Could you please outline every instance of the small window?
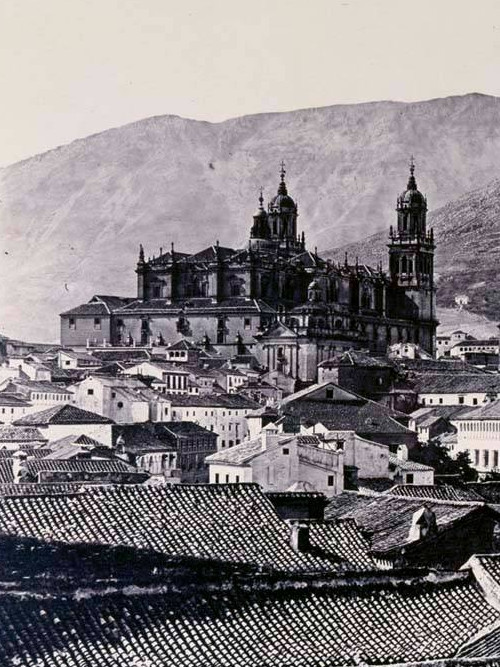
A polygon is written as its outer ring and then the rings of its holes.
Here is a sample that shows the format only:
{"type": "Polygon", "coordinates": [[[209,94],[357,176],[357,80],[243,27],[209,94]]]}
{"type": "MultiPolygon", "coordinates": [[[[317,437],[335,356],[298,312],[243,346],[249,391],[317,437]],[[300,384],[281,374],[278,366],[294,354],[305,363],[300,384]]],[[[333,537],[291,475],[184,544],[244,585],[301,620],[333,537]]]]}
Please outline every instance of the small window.
{"type": "Polygon", "coordinates": [[[473,398],[473,405],[477,405],[478,404],[478,400],[477,398],[473,398]]]}
{"type": "Polygon", "coordinates": [[[111,392],[111,397],[114,398],[116,398],[116,392],[114,391],[111,392]]]}
{"type": "Polygon", "coordinates": [[[244,318],[244,329],[248,329],[247,330],[251,328],[251,319],[249,318],[244,318]]]}
{"type": "Polygon", "coordinates": [[[413,484],[414,482],[414,474],[412,473],[407,473],[406,476],[406,483],[409,484],[413,484]]]}
{"type": "Polygon", "coordinates": [[[93,388],[89,388],[88,390],[87,388],[87,395],[94,395],[94,390],[93,388]]]}
{"type": "Polygon", "coordinates": [[[232,447],[234,445],[234,441],[233,440],[229,440],[229,447],[232,447]]]}
{"type": "Polygon", "coordinates": [[[443,398],[439,398],[439,404],[443,404],[443,398]]]}
{"type": "Polygon", "coordinates": [[[123,408],[123,402],[119,401],[117,402],[117,406],[119,409],[123,408]]]}
{"type": "Polygon", "coordinates": [[[221,447],[224,448],[225,448],[226,444],[225,440],[222,440],[221,443],[221,447]]]}
{"type": "Polygon", "coordinates": [[[331,487],[334,486],[334,475],[329,475],[327,479],[327,486],[331,487]]]}
{"type": "Polygon", "coordinates": [[[218,484],[219,482],[219,473],[216,473],[215,476],[215,483],[218,484]]]}
{"type": "Polygon", "coordinates": [[[326,388],[326,398],[329,399],[333,399],[334,397],[334,392],[332,388],[328,388],[327,390],[326,388]]]}
{"type": "Polygon", "coordinates": [[[94,318],[94,330],[101,330],[101,319],[99,318],[94,318]]]}
{"type": "Polygon", "coordinates": [[[459,396],[458,399],[459,404],[464,404],[465,399],[464,396],[459,396]]]}
{"type": "Polygon", "coordinates": [[[226,483],[229,483],[230,479],[230,478],[229,474],[226,474],[225,479],[226,483]]]}
{"type": "Polygon", "coordinates": [[[240,479],[240,476],[238,475],[236,475],[235,478],[236,483],[239,483],[240,479]]]}
{"type": "Polygon", "coordinates": [[[69,361],[71,360],[66,360],[65,363],[66,366],[69,366],[71,362],[69,361]]]}
{"type": "Polygon", "coordinates": [[[282,452],[284,456],[285,455],[289,455],[289,448],[283,448],[282,452]]]}
{"type": "Polygon", "coordinates": [[[76,329],[76,322],[75,318],[69,318],[68,323],[68,325],[69,329],[74,330],[76,329]]]}

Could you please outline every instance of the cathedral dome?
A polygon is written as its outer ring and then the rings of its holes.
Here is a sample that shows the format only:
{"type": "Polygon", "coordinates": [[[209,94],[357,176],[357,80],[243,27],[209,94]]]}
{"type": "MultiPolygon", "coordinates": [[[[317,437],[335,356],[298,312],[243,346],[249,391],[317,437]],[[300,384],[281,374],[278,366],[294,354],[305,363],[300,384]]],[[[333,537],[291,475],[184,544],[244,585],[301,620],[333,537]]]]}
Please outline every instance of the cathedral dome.
{"type": "Polygon", "coordinates": [[[285,173],[284,162],[281,166],[281,171],[280,175],[281,181],[278,188],[277,195],[270,201],[269,205],[271,209],[285,209],[296,210],[296,205],[294,201],[288,194],[286,185],[285,180],[285,173]]]}
{"type": "Polygon", "coordinates": [[[410,177],[409,177],[406,190],[401,193],[399,197],[399,201],[402,205],[409,206],[425,206],[426,200],[423,194],[418,190],[414,173],[415,166],[412,158],[410,164],[410,177]]]}

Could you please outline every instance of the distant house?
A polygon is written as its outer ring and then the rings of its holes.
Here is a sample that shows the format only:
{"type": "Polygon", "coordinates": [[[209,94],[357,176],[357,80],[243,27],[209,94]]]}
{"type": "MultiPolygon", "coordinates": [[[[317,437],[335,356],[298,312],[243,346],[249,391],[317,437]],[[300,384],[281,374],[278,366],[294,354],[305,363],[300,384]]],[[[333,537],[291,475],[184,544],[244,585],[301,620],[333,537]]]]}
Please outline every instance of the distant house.
{"type": "Polygon", "coordinates": [[[293,490],[297,487],[310,491],[317,491],[329,496],[340,493],[343,489],[343,464],[344,452],[335,442],[326,442],[316,436],[306,435],[294,435],[279,433],[277,428],[270,424],[264,428],[258,438],[213,454],[205,459],[210,467],[210,482],[217,484],[248,482],[258,483],[264,491],[282,491],[293,490]]]}
{"type": "Polygon", "coordinates": [[[349,350],[328,360],[321,362],[318,366],[318,384],[328,381],[331,381],[343,388],[373,400],[377,400],[389,392],[395,377],[395,369],[393,364],[386,359],[372,357],[365,352],[349,350]]]}
{"type": "Polygon", "coordinates": [[[217,448],[222,449],[238,444],[248,436],[248,425],[246,417],[250,412],[261,407],[258,403],[238,394],[182,395],[173,395],[165,394],[166,406],[163,421],[191,421],[218,435],[217,448]]]}
{"type": "Polygon", "coordinates": [[[95,369],[102,366],[103,362],[90,354],[85,352],[76,352],[72,350],[67,350],[63,349],[58,352],[58,364],[59,368],[68,370],[83,369],[95,369]]]}
{"type": "Polygon", "coordinates": [[[150,378],[154,378],[151,387],[163,393],[181,394],[185,394],[189,393],[189,382],[190,374],[185,368],[171,363],[156,361],[144,361],[129,367],[123,371],[123,375],[150,378]]]}
{"type": "Polygon", "coordinates": [[[9,368],[17,369],[19,377],[23,377],[31,380],[40,381],[51,381],[51,369],[49,365],[36,360],[29,356],[25,357],[16,357],[12,356],[8,358],[9,368]]]}
{"type": "Polygon", "coordinates": [[[467,452],[473,466],[480,472],[487,472],[500,469],[500,400],[487,403],[481,407],[462,411],[452,418],[451,422],[457,431],[457,442],[453,453],[467,452]]]}
{"type": "Polygon", "coordinates": [[[434,485],[434,468],[420,463],[396,456],[390,454],[389,461],[390,476],[396,484],[409,485],[413,485],[430,486],[434,485]]]}
{"type": "Polygon", "coordinates": [[[30,402],[13,393],[1,392],[0,390],[0,423],[10,424],[22,417],[31,411],[32,405],[30,402]]]}
{"type": "Polygon", "coordinates": [[[95,413],[81,409],[73,405],[63,404],[35,413],[29,414],[17,420],[14,425],[32,427],[37,428],[48,441],[56,440],[69,435],[73,435],[77,432],[91,437],[107,446],[111,446],[112,442],[111,431],[112,420],[95,413]]]}
{"type": "Polygon", "coordinates": [[[52,382],[23,379],[12,379],[0,384],[0,392],[4,392],[14,394],[30,402],[32,407],[31,411],[39,411],[45,408],[71,402],[74,396],[71,391],[52,382]]]}
{"type": "Polygon", "coordinates": [[[0,425],[0,450],[8,449],[9,450],[15,450],[27,448],[35,448],[43,446],[47,444],[48,440],[47,436],[42,434],[40,430],[33,426],[0,425]]]}
{"type": "Polygon", "coordinates": [[[118,423],[137,423],[149,421],[161,421],[165,419],[168,403],[162,395],[148,388],[141,380],[131,377],[114,377],[91,375],[73,387],[75,404],[80,408],[94,412],[107,417],[118,423]]]}
{"type": "Polygon", "coordinates": [[[499,352],[499,341],[498,337],[484,340],[468,339],[462,340],[454,344],[450,349],[450,357],[458,358],[466,361],[466,354],[476,354],[481,353],[494,354],[498,356],[499,352]]]}
{"type": "Polygon", "coordinates": [[[331,381],[311,386],[283,399],[280,404],[279,411],[285,426],[285,431],[300,430],[301,426],[310,427],[320,423],[329,431],[353,431],[363,438],[390,446],[395,451],[399,445],[406,444],[410,450],[417,442],[416,434],[401,423],[406,417],[380,404],[346,390],[331,381]]]}
{"type": "Polygon", "coordinates": [[[112,429],[114,449],[118,457],[136,466],[139,470],[148,472],[151,476],[149,483],[155,481],[173,483],[180,482],[180,471],[178,467],[178,457],[176,447],[166,439],[157,438],[153,423],[127,424],[113,425],[112,429]]]}
{"type": "Polygon", "coordinates": [[[418,441],[422,443],[426,443],[442,434],[454,431],[451,421],[453,417],[461,412],[466,411],[468,407],[457,406],[432,405],[428,407],[423,407],[416,410],[409,415],[409,428],[417,433],[418,441]]]}
{"type": "Polygon", "coordinates": [[[418,403],[423,406],[477,406],[495,398],[500,395],[500,375],[475,374],[437,373],[420,376],[414,388],[418,396],[418,403]]]}
{"type": "Polygon", "coordinates": [[[449,357],[451,348],[458,343],[467,340],[474,340],[474,337],[462,330],[457,330],[447,335],[443,334],[436,336],[436,358],[449,357]]]}

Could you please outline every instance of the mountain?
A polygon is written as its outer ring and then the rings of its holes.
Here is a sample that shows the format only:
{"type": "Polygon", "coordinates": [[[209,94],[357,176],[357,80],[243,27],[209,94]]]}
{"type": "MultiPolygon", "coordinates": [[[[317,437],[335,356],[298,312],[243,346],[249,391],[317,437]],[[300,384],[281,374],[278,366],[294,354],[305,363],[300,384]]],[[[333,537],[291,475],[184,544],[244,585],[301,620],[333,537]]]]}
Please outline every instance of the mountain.
{"type": "Polygon", "coordinates": [[[150,255],[174,241],[177,249],[191,251],[220,240],[221,244],[234,245],[245,243],[256,206],[258,186],[266,185],[265,198],[271,198],[278,184],[278,164],[285,158],[289,191],[299,201],[300,227],[305,230],[310,247],[331,248],[364,238],[393,224],[395,199],[406,183],[408,156],[416,155],[418,181],[434,209],[499,175],[497,163],[500,150],[500,98],[473,94],[414,103],[378,102],[248,116],[214,124],[169,116],[154,117],[88,137],[0,170],[0,282],[0,330],[11,336],[43,340],[58,340],[58,313],[99,293],[134,295],[135,287],[134,267],[140,241],[150,255]]]}
{"type": "MultiPolygon", "coordinates": [[[[435,272],[437,279],[437,303],[444,308],[456,308],[455,296],[466,295],[469,301],[464,310],[484,316],[495,321],[500,321],[500,179],[494,179],[487,185],[472,191],[428,214],[428,226],[434,228],[436,243],[436,255],[435,272]]],[[[360,260],[368,264],[375,264],[380,261],[387,266],[387,232],[381,231],[363,240],[323,254],[341,262],[346,251],[350,257],[359,256],[360,260]]]]}

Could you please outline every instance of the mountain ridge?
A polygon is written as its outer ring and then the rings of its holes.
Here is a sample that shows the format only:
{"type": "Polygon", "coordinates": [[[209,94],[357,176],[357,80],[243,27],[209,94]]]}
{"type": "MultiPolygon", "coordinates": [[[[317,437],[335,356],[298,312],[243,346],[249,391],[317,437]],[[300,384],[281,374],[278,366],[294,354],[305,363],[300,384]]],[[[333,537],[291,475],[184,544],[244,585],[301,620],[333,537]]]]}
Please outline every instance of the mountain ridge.
{"type": "Polygon", "coordinates": [[[135,294],[134,270],[139,243],[143,243],[148,255],[174,242],[177,249],[190,252],[220,241],[223,245],[243,245],[248,237],[260,185],[265,184],[265,200],[271,199],[278,185],[279,161],[286,159],[288,191],[299,203],[299,230],[304,229],[309,248],[331,248],[358,241],[394,223],[396,195],[406,186],[408,157],[413,152],[417,159],[417,181],[435,208],[500,175],[496,162],[500,146],[500,98],[475,93],[418,102],[379,101],[256,114],[214,122],[186,119],[176,115],[154,116],[79,139],[0,169],[1,280],[4,287],[0,299],[0,329],[15,337],[55,340],[59,313],[99,293],[135,294]]]}

